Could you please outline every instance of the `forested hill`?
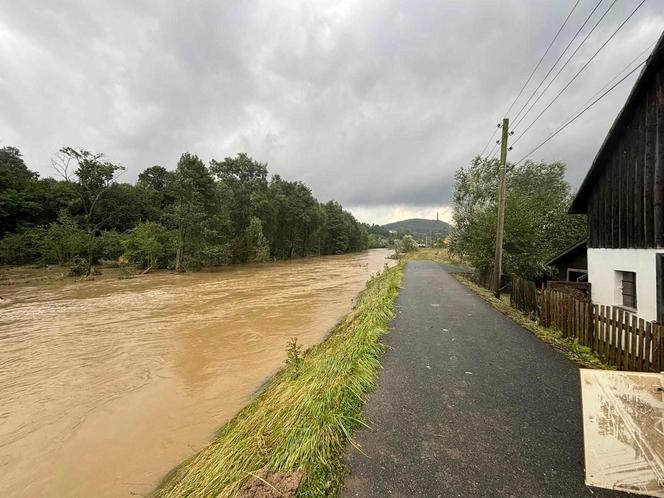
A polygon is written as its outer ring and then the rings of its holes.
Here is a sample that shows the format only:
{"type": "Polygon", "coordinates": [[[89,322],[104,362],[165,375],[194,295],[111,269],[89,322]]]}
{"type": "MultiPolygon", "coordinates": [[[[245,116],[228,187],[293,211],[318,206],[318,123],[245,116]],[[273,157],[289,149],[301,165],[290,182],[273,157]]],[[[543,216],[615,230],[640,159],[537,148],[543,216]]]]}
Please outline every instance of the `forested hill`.
{"type": "Polygon", "coordinates": [[[0,264],[36,263],[69,265],[74,273],[89,273],[92,266],[100,260],[123,261],[146,267],[172,268],[178,271],[237,262],[263,261],[321,254],[334,254],[364,250],[368,243],[367,229],[337,202],[319,203],[308,187],[299,181],[287,181],[276,175],[268,177],[267,165],[242,154],[205,164],[197,155],[184,153],[173,170],[154,165],[139,173],[137,184],[121,183],[122,167],[107,160],[103,155],[68,147],[61,149],[53,161],[54,173],[59,179],[41,178],[25,164],[19,150],[13,147],[1,147],[0,152],[0,264]]]}
{"type": "Polygon", "coordinates": [[[439,234],[444,236],[448,235],[452,228],[447,222],[417,218],[410,219],[389,223],[382,226],[385,229],[395,231],[399,233],[424,234],[430,234],[428,233],[439,234]]]}

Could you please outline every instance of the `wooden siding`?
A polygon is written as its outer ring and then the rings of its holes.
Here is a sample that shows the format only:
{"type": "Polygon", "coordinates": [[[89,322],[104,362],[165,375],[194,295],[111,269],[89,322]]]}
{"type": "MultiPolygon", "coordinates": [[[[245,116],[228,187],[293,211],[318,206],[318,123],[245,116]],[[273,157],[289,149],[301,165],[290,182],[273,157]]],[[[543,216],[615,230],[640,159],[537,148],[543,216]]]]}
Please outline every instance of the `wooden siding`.
{"type": "Polygon", "coordinates": [[[664,75],[660,68],[654,78],[650,78],[624,125],[615,133],[611,143],[603,155],[601,167],[587,198],[588,228],[588,248],[664,248],[664,75]]]}

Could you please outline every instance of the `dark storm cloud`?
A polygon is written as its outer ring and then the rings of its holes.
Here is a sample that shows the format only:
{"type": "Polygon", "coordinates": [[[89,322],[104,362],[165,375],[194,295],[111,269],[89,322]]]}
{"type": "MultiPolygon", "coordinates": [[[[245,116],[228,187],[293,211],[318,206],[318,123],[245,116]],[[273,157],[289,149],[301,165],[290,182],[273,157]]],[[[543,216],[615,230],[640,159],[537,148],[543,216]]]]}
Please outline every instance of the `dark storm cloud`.
{"type": "MultiPolygon", "coordinates": [[[[401,206],[398,213],[416,212],[449,204],[454,171],[481,150],[500,118],[571,7],[572,1],[404,1],[162,2],[2,1],[0,24],[0,143],[20,146],[31,168],[49,175],[49,157],[64,143],[102,152],[127,167],[126,179],[133,180],[144,167],[159,163],[172,168],[183,151],[192,151],[207,160],[245,151],[270,165],[270,171],[308,183],[320,199],[336,198],[374,221],[386,221],[389,206],[401,206]]],[[[659,1],[650,0],[512,152],[514,160],[537,144],[579,105],[660,34],[664,21],[659,1]]],[[[630,88],[631,80],[536,154],[534,158],[568,162],[568,179],[577,186],[630,88]]],[[[620,0],[559,79],[563,85],[636,5],[637,0],[620,0]]],[[[582,0],[543,68],[547,68],[596,2],[582,0]]],[[[556,82],[542,102],[546,102],[560,87],[556,82]]]]}

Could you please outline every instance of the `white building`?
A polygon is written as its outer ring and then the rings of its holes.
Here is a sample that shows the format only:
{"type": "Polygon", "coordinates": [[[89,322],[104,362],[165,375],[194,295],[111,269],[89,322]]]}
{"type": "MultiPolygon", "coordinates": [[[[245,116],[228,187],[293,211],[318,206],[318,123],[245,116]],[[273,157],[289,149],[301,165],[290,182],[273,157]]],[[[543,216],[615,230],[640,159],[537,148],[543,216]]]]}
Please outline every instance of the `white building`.
{"type": "Polygon", "coordinates": [[[588,214],[588,280],[592,286],[592,299],[595,304],[621,306],[646,320],[664,323],[664,35],[659,40],[595,158],[573,202],[570,212],[588,214]]]}

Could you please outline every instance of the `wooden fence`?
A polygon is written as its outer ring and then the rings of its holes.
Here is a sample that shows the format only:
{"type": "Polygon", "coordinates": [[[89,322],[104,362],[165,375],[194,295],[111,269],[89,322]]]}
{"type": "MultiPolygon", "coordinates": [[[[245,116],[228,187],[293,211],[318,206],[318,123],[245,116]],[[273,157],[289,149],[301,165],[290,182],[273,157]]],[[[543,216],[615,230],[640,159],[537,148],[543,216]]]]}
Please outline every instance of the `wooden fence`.
{"type": "Polygon", "coordinates": [[[545,289],[541,296],[541,318],[544,325],[555,327],[562,331],[563,336],[576,338],[580,344],[589,347],[602,357],[605,362],[623,370],[659,372],[664,365],[664,325],[644,321],[623,308],[615,306],[593,305],[588,299],[583,299],[558,289],[545,289]]]}
{"type": "Polygon", "coordinates": [[[538,292],[535,283],[525,279],[516,276],[512,276],[511,283],[511,287],[510,300],[511,306],[527,314],[537,315],[539,307],[538,302],[538,292]]]}

